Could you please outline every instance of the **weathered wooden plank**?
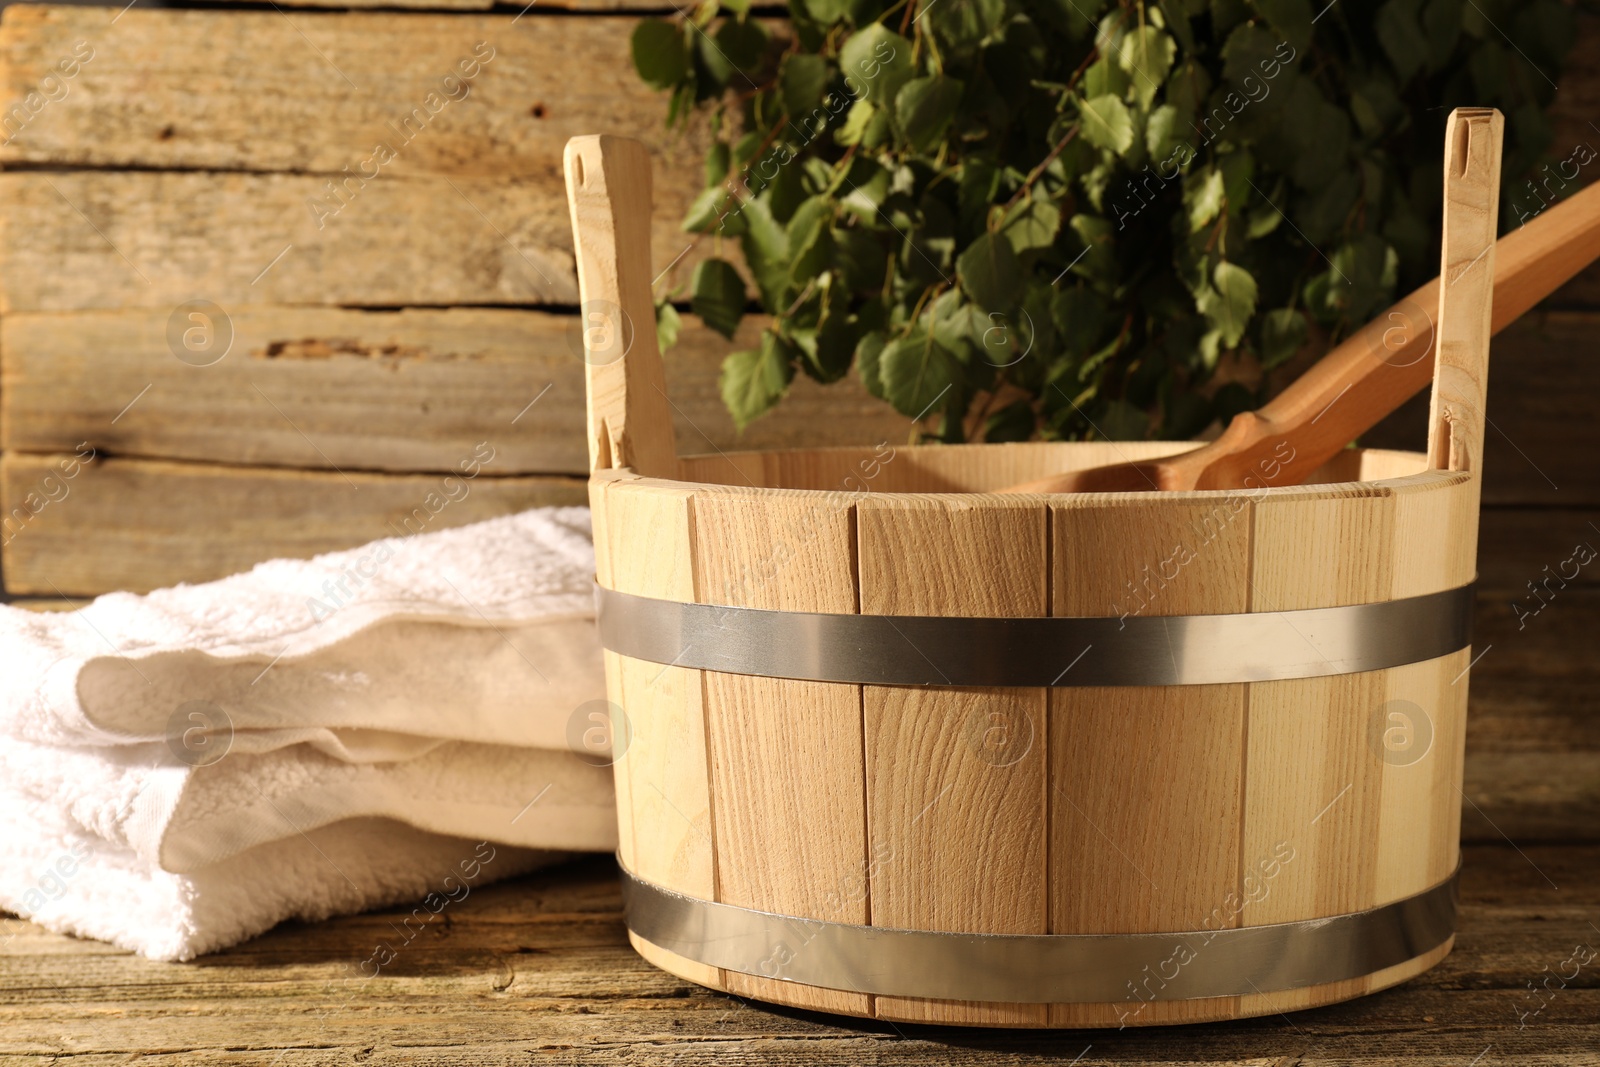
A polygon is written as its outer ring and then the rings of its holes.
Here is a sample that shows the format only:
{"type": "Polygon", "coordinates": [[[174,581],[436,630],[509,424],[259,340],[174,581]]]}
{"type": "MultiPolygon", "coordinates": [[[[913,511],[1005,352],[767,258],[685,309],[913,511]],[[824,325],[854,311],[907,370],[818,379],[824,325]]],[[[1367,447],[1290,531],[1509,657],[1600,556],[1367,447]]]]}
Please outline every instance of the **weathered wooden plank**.
{"type": "Polygon", "coordinates": [[[311,472],[108,458],[79,462],[76,457],[9,454],[0,458],[0,570],[9,594],[80,595],[122,589],[137,591],[221,577],[274,557],[305,557],[374,540],[445,528],[542,505],[585,503],[585,483],[573,478],[311,472]]]}
{"type": "Polygon", "coordinates": [[[614,867],[599,858],[473,892],[374,980],[356,979],[354,968],[404,907],[307,926],[293,924],[194,966],[150,963],[98,944],[51,935],[23,922],[0,922],[0,938],[13,935],[0,956],[0,1054],[10,1062],[124,1063],[129,1053],[160,1065],[282,1059],[282,1063],[507,1063],[535,1056],[548,1062],[701,1064],[912,1063],[1003,1064],[1082,1057],[1081,1063],[1256,1065],[1284,1060],[1316,1067],[1459,1067],[1481,1054],[1483,1067],[1514,1062],[1594,1065],[1600,1036],[1600,995],[1586,966],[1578,979],[1546,992],[1538,1015],[1518,1016],[1535,1004],[1526,985],[1559,968],[1578,944],[1596,944],[1588,923],[1600,898],[1600,854],[1591,848],[1468,848],[1464,868],[1461,946],[1436,969],[1396,990],[1318,1011],[1217,1026],[1069,1035],[1047,1032],[906,1030],[813,1014],[775,1012],[694,987],[648,966],[625,946],[614,867]]]}
{"type": "Polygon", "coordinates": [[[663,210],[675,220],[702,183],[700,157],[705,131],[669,135],[664,127],[666,100],[633,72],[628,41],[637,19],[629,16],[566,17],[548,14],[542,1],[519,18],[516,9],[497,15],[150,10],[135,6],[121,15],[96,7],[11,6],[0,18],[0,101],[24,101],[24,122],[13,118],[0,162],[73,166],[309,172],[327,177],[378,170],[380,185],[396,174],[531,178],[555,200],[561,199],[561,150],[571,135],[606,132],[638,137],[652,146],[663,210]],[[389,144],[396,158],[380,164],[373,156],[376,144],[389,144]],[[397,128],[418,107],[424,114],[397,128]]]}
{"type": "MultiPolygon", "coordinates": [[[[7,451],[70,452],[86,441],[102,454],[327,469],[449,471],[484,440],[495,447],[494,473],[586,473],[580,317],[527,310],[411,308],[395,312],[248,306],[178,313],[161,308],[9,315],[0,320],[0,447],[7,451]]],[[[910,422],[867,394],[854,376],[827,388],[799,375],[784,405],[740,435],[722,403],[717,383],[722,357],[737,345],[753,345],[762,320],[752,318],[730,342],[690,320],[665,361],[680,454],[903,439],[910,422]]]]}
{"type": "MultiPolygon", "coordinates": [[[[318,176],[151,172],[22,173],[0,176],[0,222],[8,238],[0,252],[0,312],[153,306],[168,310],[200,298],[227,307],[256,303],[372,306],[577,303],[565,205],[544,182],[529,179],[407,178],[370,182],[340,215],[317,222],[306,208],[327,182],[318,176]]],[[[663,268],[683,246],[663,239],[663,268]]]]}
{"type": "MultiPolygon", "coordinates": [[[[496,0],[285,0],[281,6],[293,8],[375,9],[458,10],[465,11],[488,10],[496,5],[496,0]]],[[[662,11],[664,6],[656,0],[535,0],[539,8],[585,13],[637,10],[662,11]]],[[[238,0],[194,0],[199,5],[214,5],[221,8],[236,6],[238,0]]],[[[519,3],[501,6],[510,9],[520,9],[523,5],[519,3]]]]}

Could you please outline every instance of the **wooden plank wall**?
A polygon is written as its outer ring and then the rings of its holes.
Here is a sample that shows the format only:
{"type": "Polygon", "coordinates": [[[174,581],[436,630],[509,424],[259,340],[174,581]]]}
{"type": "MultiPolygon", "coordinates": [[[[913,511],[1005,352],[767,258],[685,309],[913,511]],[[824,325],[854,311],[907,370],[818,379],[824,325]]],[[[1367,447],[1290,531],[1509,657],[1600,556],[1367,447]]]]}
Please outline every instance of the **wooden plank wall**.
{"type": "MultiPolygon", "coordinates": [[[[212,542],[235,535],[194,501],[181,531],[161,519],[187,490],[140,465],[162,459],[205,467],[190,478],[240,479],[246,502],[275,499],[262,468],[289,468],[322,500],[352,472],[447,475],[487,442],[499,508],[582,498],[580,488],[544,476],[582,474],[581,389],[571,251],[561,187],[560,148],[570,134],[604,129],[639,136],[653,146],[657,183],[654,257],[670,287],[710,248],[676,229],[684,206],[698,188],[703,130],[667,135],[662,101],[631,73],[625,44],[643,0],[585,0],[484,14],[489,0],[409,0],[428,12],[159,10],[11,5],[0,18],[0,103],[6,104],[0,187],[0,580],[6,593],[89,593],[209,578],[268,554],[319,550],[380,535],[390,515],[356,504],[318,540],[212,542]],[[120,479],[97,461],[71,479],[42,480],[83,447],[127,461],[120,479]],[[62,581],[49,561],[100,545],[106,558],[62,581]],[[102,499],[98,513],[121,521],[96,529],[70,497],[102,499]],[[374,164],[379,142],[396,149],[393,161],[374,164]],[[464,62],[473,77],[445,85],[464,62]]],[[[1496,347],[1485,502],[1491,506],[1584,507],[1600,499],[1600,470],[1570,436],[1587,426],[1600,347],[1600,272],[1588,271],[1496,347]]],[[[825,391],[802,378],[784,409],[739,438],[716,396],[716,368],[729,343],[695,326],[667,360],[681,450],[868,441],[904,434],[906,425],[852,382],[825,391]]],[[[1554,158],[1600,142],[1600,19],[1585,18],[1554,108],[1554,158]]],[[[1423,418],[1413,406],[1373,435],[1377,444],[1420,442],[1423,418]]],[[[443,510],[440,525],[466,520],[469,509],[443,510]]]]}
{"type": "MultiPolygon", "coordinates": [[[[561,149],[573,134],[612,131],[645,139],[654,154],[657,291],[680,284],[712,245],[680,232],[677,221],[702,184],[703,127],[668,135],[663,100],[632,75],[627,43],[637,17],[604,0],[487,14],[488,0],[408,0],[418,13],[9,6],[0,21],[0,341],[0,575],[7,595],[82,595],[214,578],[273,555],[304,555],[378,538],[421,506],[434,529],[541,503],[584,502],[583,371],[561,149]]],[[[717,395],[717,370],[731,343],[689,324],[666,362],[681,451],[905,439],[908,423],[851,382],[829,391],[801,379],[786,409],[738,436],[717,395]]]]}
{"type": "MultiPolygon", "coordinates": [[[[489,0],[403,0],[429,9],[415,13],[317,12],[317,0],[300,0],[284,12],[8,6],[0,20],[0,111],[46,87],[0,144],[0,568],[6,594],[79,595],[213,577],[267,554],[306,554],[375,537],[444,494],[443,479],[488,442],[494,457],[468,486],[473,495],[428,515],[440,526],[554,499],[582,502],[581,379],[559,158],[566,137],[605,128],[650,142],[657,163],[655,261],[674,284],[700,253],[674,222],[699,184],[699,133],[664,135],[661,100],[634,80],[624,46],[641,0],[586,0],[485,13],[489,0]],[[483,42],[495,48],[464,98],[444,104],[372,181],[345,185],[345,203],[319,227],[305,200],[371,157],[373,145],[483,42]],[[177,359],[167,336],[179,306],[198,299],[224,307],[234,335],[225,357],[177,359]],[[46,82],[47,76],[88,47],[72,78],[46,82]],[[85,441],[97,459],[76,460],[85,441]]],[[[1577,544],[1600,546],[1600,467],[1592,412],[1600,395],[1600,271],[1589,270],[1495,343],[1492,359],[1474,691],[1516,715],[1472,720],[1468,781],[1501,781],[1562,794],[1600,819],[1600,789],[1591,766],[1600,738],[1593,680],[1541,633],[1600,626],[1600,566],[1572,564],[1577,544]]],[[[666,362],[681,451],[901,437],[905,424],[850,384],[823,390],[801,378],[786,409],[737,438],[715,392],[716,365],[728,344],[691,327],[666,362]]],[[[1600,19],[1585,15],[1553,108],[1553,159],[1600,140],[1600,19]]],[[[1427,400],[1418,400],[1369,435],[1373,445],[1420,447],[1427,400]]],[[[1500,815],[1534,837],[1559,833],[1532,810],[1500,815]]],[[[1470,803],[1463,819],[1468,837],[1501,839],[1470,803]]]]}

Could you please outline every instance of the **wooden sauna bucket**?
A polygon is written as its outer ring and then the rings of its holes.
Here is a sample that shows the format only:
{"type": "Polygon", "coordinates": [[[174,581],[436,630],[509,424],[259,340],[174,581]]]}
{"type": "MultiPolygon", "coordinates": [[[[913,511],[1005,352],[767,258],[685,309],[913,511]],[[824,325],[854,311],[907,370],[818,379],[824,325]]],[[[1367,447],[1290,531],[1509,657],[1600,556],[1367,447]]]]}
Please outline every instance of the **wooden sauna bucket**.
{"type": "Polygon", "coordinates": [[[1177,453],[1193,443],[1035,444],[827,449],[676,457],[650,315],[648,158],[634,142],[584,137],[568,145],[567,168],[590,341],[591,490],[601,634],[620,754],[614,765],[627,919],[633,946],[654,965],[704,986],[791,1006],[900,1021],[1027,1027],[1119,1026],[1229,1019],[1336,1002],[1399,983],[1437,963],[1453,946],[1468,642],[1478,503],[1477,475],[1429,468],[1421,453],[1348,450],[1308,486],[1209,492],[1004,496],[987,491],[1057,471],[1177,453]]]}

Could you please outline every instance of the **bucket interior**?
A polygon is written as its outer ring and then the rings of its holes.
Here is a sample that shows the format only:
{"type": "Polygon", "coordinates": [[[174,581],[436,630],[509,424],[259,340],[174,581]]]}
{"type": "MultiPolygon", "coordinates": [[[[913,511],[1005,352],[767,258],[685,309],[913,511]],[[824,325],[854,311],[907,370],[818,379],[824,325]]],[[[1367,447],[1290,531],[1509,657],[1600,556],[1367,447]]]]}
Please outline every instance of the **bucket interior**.
{"type": "MultiPolygon", "coordinates": [[[[679,479],[688,482],[794,490],[903,493],[988,493],[1053,474],[1118,463],[1159,459],[1201,447],[1195,442],[1142,441],[1138,442],[1043,442],[961,445],[876,445],[756,452],[726,452],[681,457],[679,479]]],[[[1427,468],[1426,456],[1418,452],[1353,448],[1344,450],[1303,482],[1307,485],[1373,483],[1420,474],[1427,468]]],[[[1268,492],[1295,491],[1299,486],[1274,487],[1271,461],[1265,461],[1258,480],[1243,487],[1268,492]]],[[[1146,494],[1119,494],[1136,500],[1146,494]]],[[[1231,489],[1210,492],[1225,496],[1231,489]]]]}

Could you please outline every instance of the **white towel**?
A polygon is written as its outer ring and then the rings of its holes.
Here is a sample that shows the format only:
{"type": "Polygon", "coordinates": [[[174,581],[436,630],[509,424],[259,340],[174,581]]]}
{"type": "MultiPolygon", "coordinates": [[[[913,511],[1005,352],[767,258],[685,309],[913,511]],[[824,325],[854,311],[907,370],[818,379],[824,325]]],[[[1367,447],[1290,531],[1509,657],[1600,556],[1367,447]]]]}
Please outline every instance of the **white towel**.
{"type": "Polygon", "coordinates": [[[0,607],[0,839],[0,906],[58,930],[109,940],[157,959],[183,959],[235,943],[288,918],[314,919],[437,893],[450,868],[471,865],[474,883],[514,874],[567,853],[615,848],[615,817],[604,754],[573,749],[604,702],[604,684],[592,618],[592,555],[585,509],[546,509],[303,560],[278,560],[209,584],[101,597],[77,613],[43,614],[0,607]]]}

